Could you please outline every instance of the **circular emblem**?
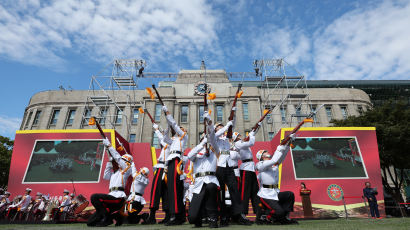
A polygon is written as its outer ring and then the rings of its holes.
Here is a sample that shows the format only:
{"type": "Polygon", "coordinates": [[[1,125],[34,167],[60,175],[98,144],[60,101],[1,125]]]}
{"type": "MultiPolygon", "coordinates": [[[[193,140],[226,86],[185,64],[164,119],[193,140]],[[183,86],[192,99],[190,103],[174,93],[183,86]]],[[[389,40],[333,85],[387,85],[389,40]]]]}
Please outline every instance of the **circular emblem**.
{"type": "Polygon", "coordinates": [[[329,198],[330,198],[335,201],[339,201],[342,200],[343,194],[343,190],[339,185],[335,184],[332,184],[328,186],[327,191],[329,198]]]}
{"type": "Polygon", "coordinates": [[[194,91],[195,89],[195,94],[198,95],[203,96],[205,93],[205,89],[207,93],[210,93],[211,89],[211,87],[206,83],[201,81],[195,84],[195,86],[194,91]]]}

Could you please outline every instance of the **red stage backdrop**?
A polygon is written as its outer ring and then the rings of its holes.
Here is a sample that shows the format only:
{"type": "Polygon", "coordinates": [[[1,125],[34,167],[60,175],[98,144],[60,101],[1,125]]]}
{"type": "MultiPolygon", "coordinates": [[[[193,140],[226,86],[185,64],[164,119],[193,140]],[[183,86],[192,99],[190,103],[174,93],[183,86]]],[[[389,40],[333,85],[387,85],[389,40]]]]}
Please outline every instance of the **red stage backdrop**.
{"type": "MultiPolygon", "coordinates": [[[[310,200],[314,218],[320,218],[344,216],[344,208],[342,196],[344,196],[349,216],[367,217],[368,213],[362,198],[362,190],[366,181],[370,181],[373,187],[377,187],[379,191],[378,199],[380,204],[379,209],[384,214],[384,203],[380,167],[375,128],[346,127],[342,128],[328,127],[324,128],[303,128],[299,131],[295,146],[288,154],[281,167],[281,177],[280,186],[282,191],[291,191],[295,193],[296,201],[293,217],[304,218],[300,193],[300,183],[304,182],[311,191],[310,200]]],[[[26,187],[33,188],[33,194],[39,192],[53,196],[61,196],[64,189],[69,189],[72,193],[74,185],[77,194],[83,194],[88,200],[92,193],[108,193],[108,181],[103,179],[103,174],[108,157],[104,150],[98,130],[30,130],[28,131],[18,131],[16,135],[10,170],[8,190],[12,193],[12,197],[23,193],[26,187]]],[[[113,130],[104,130],[107,136],[118,146],[118,140],[122,142],[126,150],[133,156],[137,169],[144,166],[150,169],[150,183],[153,176],[152,167],[160,151],[150,147],[149,143],[128,143],[117,133],[113,130]]],[[[283,129],[269,142],[257,142],[252,149],[254,154],[261,149],[265,149],[273,153],[280,141],[291,129],[283,129]]],[[[150,184],[145,191],[144,197],[149,205],[150,184]]],[[[158,213],[159,218],[163,217],[162,213],[158,213]]],[[[248,217],[255,217],[252,212],[248,217]]],[[[145,207],[143,211],[149,211],[145,207]]]]}
{"type": "MultiPolygon", "coordinates": [[[[384,216],[384,198],[375,127],[327,127],[325,128],[303,128],[299,131],[295,146],[288,155],[282,165],[281,186],[281,191],[294,191],[296,199],[294,216],[299,217],[303,217],[303,213],[300,192],[300,183],[304,182],[311,191],[310,199],[313,207],[313,217],[317,218],[330,217],[345,216],[342,196],[344,196],[349,216],[362,217],[368,217],[368,210],[362,197],[363,193],[364,183],[368,181],[372,183],[372,187],[377,187],[379,193],[377,196],[379,204],[379,209],[384,216]]],[[[291,129],[282,129],[280,133],[281,139],[291,131],[291,129]]],[[[278,134],[272,141],[273,145],[279,142],[278,134]]]]}
{"type": "MultiPolygon", "coordinates": [[[[108,181],[103,179],[103,175],[106,164],[108,160],[108,153],[104,152],[104,148],[100,134],[97,130],[90,130],[39,130],[17,131],[13,151],[11,162],[9,178],[8,191],[12,192],[12,197],[24,193],[25,188],[29,187],[33,190],[32,194],[40,192],[46,195],[55,196],[59,197],[63,195],[63,190],[67,189],[73,192],[75,187],[76,195],[81,194],[89,200],[92,193],[108,193],[108,181]]],[[[148,143],[133,143],[130,145],[117,133],[113,130],[106,129],[104,132],[111,141],[114,147],[118,145],[118,140],[122,143],[127,151],[133,156],[137,169],[144,166],[152,169],[152,164],[150,146],[148,143]]],[[[152,173],[149,178],[152,179],[152,173]]]]}

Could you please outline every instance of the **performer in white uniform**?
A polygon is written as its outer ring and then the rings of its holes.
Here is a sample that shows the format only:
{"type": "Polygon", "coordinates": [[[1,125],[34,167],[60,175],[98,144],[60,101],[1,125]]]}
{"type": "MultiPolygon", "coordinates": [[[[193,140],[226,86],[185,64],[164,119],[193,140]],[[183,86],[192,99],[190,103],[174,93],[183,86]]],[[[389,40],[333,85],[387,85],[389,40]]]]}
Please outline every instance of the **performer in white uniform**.
{"type": "Polygon", "coordinates": [[[195,147],[189,152],[188,157],[193,163],[195,180],[194,187],[192,191],[193,195],[190,205],[188,218],[190,223],[198,227],[202,226],[202,210],[205,209],[209,219],[209,227],[216,228],[218,227],[218,211],[217,196],[219,183],[216,177],[217,159],[216,153],[219,151],[211,147],[208,150],[210,155],[206,157],[206,150],[204,146],[208,139],[204,137],[199,145],[195,147]]]}
{"type": "MultiPolygon", "coordinates": [[[[235,171],[238,167],[238,158],[233,155],[234,159],[231,158],[231,145],[229,139],[225,136],[225,132],[227,132],[230,126],[233,126],[234,121],[228,121],[224,127],[222,124],[216,124],[214,129],[211,118],[207,111],[203,115],[207,121],[208,125],[208,131],[211,145],[220,150],[219,155],[217,163],[217,168],[216,175],[221,186],[223,188],[227,185],[229,189],[230,197],[232,201],[231,213],[230,214],[237,223],[244,225],[249,225],[252,223],[250,221],[243,217],[242,212],[243,208],[242,207],[240,196],[238,188],[238,182],[235,175],[235,171]]],[[[225,193],[226,192],[222,191],[221,196],[222,198],[220,203],[221,213],[221,227],[229,225],[228,224],[227,212],[225,202],[225,193]]]]}
{"type": "Polygon", "coordinates": [[[138,215],[141,211],[146,203],[146,202],[143,196],[145,189],[149,182],[148,176],[149,174],[149,168],[144,167],[137,171],[134,163],[131,164],[133,180],[131,187],[130,194],[128,197],[128,208],[127,206],[128,214],[128,223],[138,224],[141,219],[143,220],[143,224],[147,224],[147,222],[149,215],[145,213],[141,215],[138,215]]]}
{"type": "MultiPolygon", "coordinates": [[[[110,141],[104,138],[103,143],[109,150],[116,163],[117,163],[119,168],[114,173],[113,168],[111,161],[107,162],[103,178],[110,181],[109,186],[109,194],[93,194],[91,197],[91,202],[97,211],[89,218],[87,225],[90,226],[107,226],[111,224],[113,218],[112,213],[119,210],[122,206],[126,197],[126,195],[124,191],[128,177],[132,174],[131,165],[133,161],[132,156],[128,154],[125,154],[122,156],[112,147],[110,141]]],[[[118,218],[116,225],[122,225],[121,218],[118,218]]]]}
{"type": "MultiPolygon", "coordinates": [[[[17,214],[18,210],[18,204],[23,200],[23,196],[21,195],[17,195],[19,196],[15,196],[11,205],[9,205],[7,209],[7,213],[6,216],[8,220],[11,220],[15,218],[17,214]]],[[[28,190],[31,192],[31,189],[27,188],[26,191],[27,194],[28,190]]]]}
{"type": "MultiPolygon", "coordinates": [[[[256,168],[259,172],[258,177],[260,184],[260,189],[257,195],[260,199],[262,205],[265,209],[265,216],[261,216],[259,222],[263,222],[267,221],[271,223],[289,224],[298,223],[294,220],[289,219],[289,214],[293,209],[294,202],[295,200],[293,192],[287,191],[281,193],[278,187],[279,177],[279,170],[278,168],[285,158],[289,150],[289,145],[279,145],[276,150],[273,156],[269,155],[268,151],[264,150],[259,150],[256,156],[259,161],[256,166],[256,168]]],[[[291,136],[292,140],[293,136],[291,136]]]]}
{"type": "Polygon", "coordinates": [[[166,159],[166,163],[168,167],[167,179],[169,204],[170,219],[165,225],[177,225],[182,224],[185,220],[185,209],[183,201],[184,193],[184,189],[183,180],[181,180],[179,175],[177,171],[178,164],[182,159],[183,154],[185,150],[188,139],[188,136],[186,131],[182,126],[178,126],[176,122],[172,116],[168,111],[167,107],[163,105],[162,109],[166,114],[166,118],[169,126],[174,130],[176,134],[171,138],[172,142],[169,146],[169,154],[166,159]]]}
{"type": "Polygon", "coordinates": [[[165,130],[164,133],[161,132],[158,125],[154,123],[153,127],[155,131],[155,134],[158,138],[159,142],[162,146],[160,155],[157,160],[157,164],[153,167],[154,171],[154,178],[152,184],[151,190],[150,205],[149,204],[150,211],[149,218],[147,221],[148,224],[155,224],[156,222],[155,214],[159,207],[160,200],[162,200],[162,209],[165,213],[165,218],[159,223],[164,223],[168,222],[169,218],[168,193],[167,188],[167,184],[164,179],[165,175],[165,161],[169,154],[170,150],[169,146],[172,144],[172,140],[168,136],[168,129],[165,130]]]}
{"type": "MultiPolygon", "coordinates": [[[[249,141],[245,141],[241,139],[241,135],[235,131],[232,138],[234,141],[234,146],[239,152],[241,159],[242,163],[240,166],[241,182],[240,195],[244,214],[248,214],[249,199],[251,199],[253,210],[257,217],[260,213],[259,200],[257,194],[259,187],[257,179],[255,172],[255,165],[253,160],[253,156],[251,148],[255,143],[255,136],[258,129],[256,130],[252,130],[249,134],[249,141]]],[[[259,123],[259,128],[261,125],[259,123]]]]}
{"type": "Polygon", "coordinates": [[[10,199],[9,201],[10,194],[11,196],[10,192],[6,191],[5,190],[4,194],[1,199],[0,204],[0,219],[3,219],[5,217],[6,211],[8,207],[11,203],[10,199]]]}

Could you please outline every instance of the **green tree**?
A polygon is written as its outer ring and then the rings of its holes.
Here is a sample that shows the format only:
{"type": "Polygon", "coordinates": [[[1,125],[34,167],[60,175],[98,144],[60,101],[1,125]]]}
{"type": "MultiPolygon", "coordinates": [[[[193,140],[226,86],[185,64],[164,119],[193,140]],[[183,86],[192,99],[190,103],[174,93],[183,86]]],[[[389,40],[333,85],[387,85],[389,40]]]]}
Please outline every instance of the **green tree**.
{"type": "Polygon", "coordinates": [[[336,120],[332,122],[336,126],[376,127],[376,132],[381,166],[383,186],[388,193],[391,194],[397,203],[402,203],[404,201],[401,195],[401,190],[403,185],[405,169],[410,169],[410,156],[408,151],[410,144],[410,109],[406,102],[400,102],[390,101],[382,105],[366,112],[358,117],[350,117],[344,120],[336,120]],[[391,184],[387,182],[391,180],[391,184]]]}
{"type": "Polygon", "coordinates": [[[7,186],[8,182],[10,166],[11,158],[14,143],[15,142],[6,137],[0,136],[0,183],[0,187],[4,188],[7,186]]]}

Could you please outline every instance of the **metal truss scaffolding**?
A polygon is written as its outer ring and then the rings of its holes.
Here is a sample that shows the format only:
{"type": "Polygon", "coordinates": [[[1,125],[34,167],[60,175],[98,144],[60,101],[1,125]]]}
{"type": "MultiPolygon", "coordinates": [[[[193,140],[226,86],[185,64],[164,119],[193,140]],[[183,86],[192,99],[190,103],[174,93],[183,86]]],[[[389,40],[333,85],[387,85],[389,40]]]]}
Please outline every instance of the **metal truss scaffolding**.
{"type": "Polygon", "coordinates": [[[88,124],[88,119],[92,116],[96,116],[100,123],[105,128],[115,129],[115,126],[123,123],[126,125],[127,135],[130,133],[131,123],[132,120],[129,114],[124,111],[124,108],[130,108],[132,112],[141,102],[136,97],[136,91],[138,88],[138,78],[143,77],[143,71],[146,65],[145,60],[127,59],[118,59],[113,61],[102,69],[99,74],[91,77],[91,81],[89,87],[88,94],[85,102],[83,116],[83,122],[84,126],[88,124]]]}
{"type": "Polygon", "coordinates": [[[261,84],[261,98],[264,103],[264,108],[273,108],[271,115],[267,117],[266,121],[268,130],[273,131],[283,127],[289,127],[294,126],[310,113],[314,107],[312,107],[306,82],[306,78],[290,65],[283,59],[255,60],[253,64],[254,65],[255,73],[259,77],[261,84]]]}

